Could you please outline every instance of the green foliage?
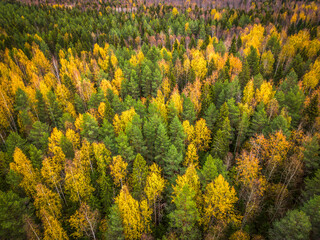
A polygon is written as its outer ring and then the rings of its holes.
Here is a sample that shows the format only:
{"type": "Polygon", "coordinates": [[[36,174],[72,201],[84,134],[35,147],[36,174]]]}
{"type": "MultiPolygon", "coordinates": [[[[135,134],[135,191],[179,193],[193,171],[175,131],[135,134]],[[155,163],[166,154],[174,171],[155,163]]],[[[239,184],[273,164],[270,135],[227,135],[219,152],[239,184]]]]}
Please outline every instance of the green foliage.
{"type": "Polygon", "coordinates": [[[187,120],[191,123],[189,124],[193,124],[196,119],[196,113],[194,107],[194,105],[189,97],[185,97],[184,95],[183,100],[183,107],[182,118],[183,120],[187,120]]]}
{"type": "Polygon", "coordinates": [[[303,205],[302,210],[303,211],[309,216],[312,227],[312,233],[311,231],[312,239],[316,239],[320,237],[320,231],[319,227],[320,221],[320,195],[315,195],[315,196],[303,205]]]}
{"type": "Polygon", "coordinates": [[[0,225],[0,237],[4,239],[24,239],[25,230],[24,225],[24,221],[23,216],[27,213],[26,204],[28,200],[27,198],[21,198],[15,193],[11,191],[5,192],[0,191],[0,214],[1,218],[0,225]]]}
{"type": "Polygon", "coordinates": [[[182,188],[178,195],[177,195],[175,199],[175,203],[176,209],[169,214],[170,226],[177,235],[178,235],[179,239],[197,239],[199,232],[197,228],[197,222],[200,216],[197,207],[195,200],[194,202],[195,193],[192,187],[191,187],[186,184],[182,188]]]}
{"type": "Polygon", "coordinates": [[[111,208],[110,215],[109,213],[107,225],[107,230],[104,234],[104,239],[117,240],[123,240],[125,239],[124,232],[122,224],[122,221],[119,208],[118,208],[117,204],[113,204],[113,205],[111,208]]]}
{"type": "Polygon", "coordinates": [[[308,239],[311,228],[310,218],[302,211],[296,210],[292,210],[287,213],[286,216],[281,219],[273,224],[273,228],[269,230],[269,237],[276,240],[279,239],[297,240],[301,240],[308,239]]]}
{"type": "Polygon", "coordinates": [[[226,180],[227,176],[227,172],[226,167],[221,159],[217,158],[214,158],[209,154],[207,157],[203,167],[201,171],[202,178],[203,182],[203,187],[207,186],[205,185],[215,180],[216,176],[217,178],[220,173],[226,180]]]}
{"type": "Polygon", "coordinates": [[[175,116],[169,126],[169,133],[171,142],[175,147],[177,152],[178,151],[180,153],[184,153],[185,149],[184,142],[186,136],[185,135],[182,124],[177,116],[175,116]]]}
{"type": "Polygon", "coordinates": [[[320,195],[320,170],[318,169],[315,174],[314,177],[310,178],[309,177],[305,179],[305,190],[303,194],[306,199],[312,198],[315,195],[320,195]]]}
{"type": "Polygon", "coordinates": [[[98,123],[94,117],[87,113],[83,115],[83,124],[82,122],[81,129],[82,127],[81,135],[85,138],[90,142],[92,142],[99,138],[99,128],[98,123]]]}
{"type": "Polygon", "coordinates": [[[41,123],[43,122],[36,121],[32,126],[32,128],[29,134],[28,139],[39,149],[45,150],[47,147],[48,143],[49,131],[49,126],[45,123],[41,123]]]}
{"type": "Polygon", "coordinates": [[[140,199],[142,195],[146,180],[146,179],[148,172],[148,167],[145,160],[144,159],[140,154],[137,154],[133,164],[132,182],[133,190],[133,195],[136,199],[140,199]]]}
{"type": "Polygon", "coordinates": [[[258,54],[257,49],[255,49],[252,45],[250,48],[250,51],[247,57],[248,64],[250,68],[251,77],[252,76],[257,76],[255,75],[259,74],[259,70],[260,66],[259,62],[260,62],[258,54]]]}

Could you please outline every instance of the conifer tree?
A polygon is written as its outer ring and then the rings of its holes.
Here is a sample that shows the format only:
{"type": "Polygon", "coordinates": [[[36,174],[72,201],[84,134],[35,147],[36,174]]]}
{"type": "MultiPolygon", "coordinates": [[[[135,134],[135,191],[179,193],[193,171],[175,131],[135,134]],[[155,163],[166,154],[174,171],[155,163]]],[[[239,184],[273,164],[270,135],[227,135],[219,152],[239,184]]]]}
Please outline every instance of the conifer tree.
{"type": "Polygon", "coordinates": [[[137,154],[133,164],[132,182],[133,190],[133,195],[136,199],[140,199],[142,195],[145,184],[146,179],[148,172],[148,168],[144,159],[140,154],[137,154]]]}

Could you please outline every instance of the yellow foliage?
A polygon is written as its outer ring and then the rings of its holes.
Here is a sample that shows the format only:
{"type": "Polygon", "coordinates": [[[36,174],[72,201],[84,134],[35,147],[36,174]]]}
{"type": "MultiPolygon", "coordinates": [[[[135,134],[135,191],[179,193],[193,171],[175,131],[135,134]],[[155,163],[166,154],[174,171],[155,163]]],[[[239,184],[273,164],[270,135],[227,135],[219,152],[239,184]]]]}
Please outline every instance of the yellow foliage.
{"type": "Polygon", "coordinates": [[[202,118],[196,122],[194,129],[194,138],[192,142],[198,150],[203,151],[207,150],[209,148],[209,144],[211,139],[211,132],[208,127],[207,128],[206,121],[202,118]]]}
{"type": "Polygon", "coordinates": [[[169,79],[167,77],[163,79],[161,86],[161,88],[165,98],[168,98],[170,94],[170,92],[171,92],[169,79]]]}
{"type": "Polygon", "coordinates": [[[65,156],[61,148],[57,146],[55,146],[52,151],[53,155],[52,157],[48,157],[44,159],[42,163],[41,174],[43,178],[49,186],[54,187],[52,188],[57,188],[62,180],[62,172],[65,167],[65,156]]]}
{"type": "Polygon", "coordinates": [[[47,139],[49,140],[48,147],[49,151],[53,153],[54,152],[54,148],[57,146],[59,146],[61,138],[63,135],[63,133],[59,130],[56,128],[55,127],[51,133],[51,136],[47,139]]]}
{"type": "Polygon", "coordinates": [[[179,114],[183,111],[183,100],[181,98],[181,94],[180,96],[179,91],[178,89],[174,89],[174,90],[171,96],[171,101],[173,101],[175,107],[179,114]]]}
{"type": "Polygon", "coordinates": [[[121,159],[123,158],[119,155],[113,157],[112,163],[110,166],[110,168],[111,174],[114,180],[114,183],[119,186],[120,184],[121,186],[123,185],[123,181],[125,178],[127,173],[127,169],[128,163],[127,163],[121,159]]]}
{"type": "Polygon", "coordinates": [[[188,145],[188,147],[185,158],[184,165],[186,166],[193,165],[194,167],[198,167],[199,161],[198,155],[197,154],[197,150],[193,143],[192,143],[188,145]]]}
{"type": "Polygon", "coordinates": [[[77,202],[77,201],[81,202],[83,200],[85,201],[89,199],[92,193],[95,189],[91,186],[91,181],[89,169],[84,167],[82,163],[81,164],[82,159],[81,159],[79,151],[76,151],[75,155],[75,159],[72,161],[67,161],[66,167],[65,170],[65,189],[70,195],[70,200],[73,202],[77,202]]]}
{"type": "Polygon", "coordinates": [[[230,223],[239,224],[239,217],[235,212],[235,205],[238,200],[235,189],[229,186],[229,184],[224,178],[221,174],[212,182],[206,186],[206,191],[204,197],[204,214],[202,220],[202,222],[206,228],[208,228],[213,217],[215,223],[221,225],[221,227],[226,227],[230,223]]]}
{"type": "Polygon", "coordinates": [[[122,113],[120,117],[118,116],[120,115],[116,114],[113,120],[114,130],[115,128],[115,133],[118,134],[122,131],[124,131],[128,123],[132,121],[133,118],[136,113],[134,109],[135,108],[132,108],[128,110],[123,112],[122,113]]]}
{"type": "Polygon", "coordinates": [[[67,129],[66,134],[67,139],[72,143],[74,150],[79,149],[80,145],[80,135],[73,130],[71,129],[67,129]]]}
{"type": "Polygon", "coordinates": [[[77,238],[82,238],[85,234],[91,236],[93,235],[96,228],[98,224],[98,212],[97,210],[93,211],[91,209],[86,203],[81,203],[80,208],[76,211],[74,215],[71,216],[69,220],[70,226],[76,230],[75,232],[71,234],[73,236],[77,238]]]}
{"type": "Polygon", "coordinates": [[[153,211],[151,207],[149,207],[147,200],[143,199],[145,200],[140,201],[140,208],[142,221],[142,225],[144,229],[143,232],[145,233],[149,233],[151,232],[150,225],[152,220],[151,219],[151,218],[153,211]]]}
{"type": "Polygon", "coordinates": [[[116,201],[115,201],[119,208],[123,225],[124,229],[124,233],[126,237],[126,239],[140,239],[143,231],[143,223],[139,207],[139,202],[133,198],[129,192],[128,188],[125,184],[121,190],[119,195],[116,197],[116,201]]]}
{"type": "Polygon", "coordinates": [[[152,99],[152,101],[155,105],[156,106],[158,111],[160,112],[161,116],[165,122],[167,119],[167,108],[165,102],[165,98],[160,89],[158,89],[157,93],[157,97],[152,99]]]}
{"type": "Polygon", "coordinates": [[[156,204],[157,199],[159,198],[165,187],[165,179],[161,177],[161,170],[159,166],[156,166],[158,165],[154,163],[150,166],[149,171],[149,173],[146,179],[146,185],[144,189],[144,191],[147,197],[149,204],[149,205],[156,204]]]}
{"type": "Polygon", "coordinates": [[[266,74],[271,74],[273,70],[273,65],[275,60],[273,55],[271,51],[269,50],[265,52],[264,52],[261,57],[261,62],[263,69],[266,74]]]}
{"type": "Polygon", "coordinates": [[[206,77],[207,71],[207,63],[202,53],[198,50],[193,50],[192,53],[193,59],[192,57],[191,66],[195,73],[196,77],[201,78],[199,79],[203,79],[206,77]]]}
{"type": "Polygon", "coordinates": [[[250,105],[253,99],[254,95],[254,85],[253,80],[250,80],[245,87],[243,91],[243,96],[242,101],[245,105],[246,104],[250,105]]]}
{"type": "Polygon", "coordinates": [[[242,230],[239,230],[237,231],[231,235],[230,240],[250,240],[250,235],[242,230]]]}
{"type": "Polygon", "coordinates": [[[100,88],[103,90],[105,97],[107,94],[109,88],[114,94],[119,96],[119,92],[117,88],[113,85],[112,86],[111,82],[105,79],[103,79],[100,84],[100,88]]]}
{"type": "Polygon", "coordinates": [[[194,126],[192,124],[191,126],[188,120],[186,120],[183,122],[183,126],[184,132],[187,137],[187,142],[191,143],[193,141],[195,134],[194,126]]]}
{"type": "Polygon", "coordinates": [[[193,189],[196,194],[195,199],[197,203],[197,204],[199,207],[202,203],[200,187],[200,183],[198,175],[196,169],[194,165],[190,164],[187,169],[184,175],[180,176],[177,177],[175,186],[173,186],[174,194],[173,198],[173,202],[175,202],[176,196],[179,196],[181,191],[186,184],[188,184],[189,187],[193,189]]]}
{"type": "Polygon", "coordinates": [[[122,91],[121,90],[121,86],[123,79],[124,81],[123,73],[121,69],[122,68],[117,68],[114,75],[114,79],[112,81],[113,86],[117,89],[118,92],[122,91]]]}
{"type": "Polygon", "coordinates": [[[20,186],[25,190],[28,195],[34,195],[36,190],[37,185],[40,181],[38,173],[34,170],[31,162],[20,149],[16,147],[13,157],[13,162],[10,163],[10,169],[14,171],[22,177],[22,179],[20,183],[20,186]]]}
{"type": "Polygon", "coordinates": [[[67,240],[69,239],[66,232],[64,230],[61,225],[61,224],[58,219],[48,213],[45,209],[41,209],[40,212],[41,219],[43,224],[44,231],[44,235],[43,240],[49,240],[56,239],[63,240],[67,240]]]}
{"type": "Polygon", "coordinates": [[[74,125],[75,125],[76,130],[81,132],[83,129],[82,130],[83,122],[83,115],[81,114],[79,114],[75,121],[74,125]]]}
{"type": "Polygon", "coordinates": [[[273,91],[273,87],[271,83],[272,82],[263,81],[263,82],[260,88],[256,90],[256,100],[258,103],[263,102],[266,106],[269,103],[274,96],[276,91],[273,91]]]}
{"type": "Polygon", "coordinates": [[[104,102],[100,102],[98,109],[99,117],[101,119],[103,119],[105,115],[105,110],[106,106],[104,102]]]}
{"type": "Polygon", "coordinates": [[[218,12],[217,11],[214,15],[214,20],[218,21],[222,18],[222,14],[218,12]]]}
{"type": "Polygon", "coordinates": [[[310,88],[313,89],[318,85],[320,77],[320,58],[318,58],[315,62],[310,68],[309,72],[306,73],[303,78],[303,84],[306,88],[310,88]]]}
{"type": "Polygon", "coordinates": [[[176,10],[178,9],[174,7],[172,10],[172,14],[175,16],[179,14],[178,10],[176,10]]]}
{"type": "Polygon", "coordinates": [[[242,64],[241,60],[237,57],[234,57],[232,54],[229,58],[230,64],[230,70],[232,74],[238,75],[242,70],[242,64]]]}
{"type": "Polygon", "coordinates": [[[290,22],[292,23],[296,23],[298,15],[297,17],[297,13],[294,13],[292,17],[291,18],[290,22]]]}
{"type": "Polygon", "coordinates": [[[58,193],[52,191],[42,184],[38,184],[36,187],[36,194],[34,198],[34,205],[38,210],[42,209],[46,210],[49,214],[56,217],[56,218],[60,218],[61,216],[61,208],[62,210],[61,200],[59,197],[58,193]]]}
{"type": "Polygon", "coordinates": [[[259,55],[259,50],[261,46],[262,42],[264,38],[263,36],[264,32],[264,28],[260,23],[259,25],[255,24],[251,30],[248,34],[241,36],[241,37],[243,44],[245,47],[244,51],[245,55],[248,55],[251,46],[252,46],[257,49],[259,55]]]}

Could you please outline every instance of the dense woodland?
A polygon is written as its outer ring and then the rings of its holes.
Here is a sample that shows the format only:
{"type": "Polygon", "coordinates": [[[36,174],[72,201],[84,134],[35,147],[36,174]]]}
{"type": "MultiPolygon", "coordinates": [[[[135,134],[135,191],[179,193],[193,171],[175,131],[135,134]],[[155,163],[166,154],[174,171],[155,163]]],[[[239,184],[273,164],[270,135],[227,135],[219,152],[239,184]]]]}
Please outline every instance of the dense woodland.
{"type": "Polygon", "coordinates": [[[238,7],[212,8],[208,1],[205,9],[192,1],[184,1],[176,6],[129,1],[102,1],[91,3],[87,1],[64,5],[63,1],[42,4],[39,0],[30,5],[22,2],[0,1],[0,239],[161,239],[300,240],[320,238],[320,86],[320,5],[316,2],[239,1],[238,7]]]}

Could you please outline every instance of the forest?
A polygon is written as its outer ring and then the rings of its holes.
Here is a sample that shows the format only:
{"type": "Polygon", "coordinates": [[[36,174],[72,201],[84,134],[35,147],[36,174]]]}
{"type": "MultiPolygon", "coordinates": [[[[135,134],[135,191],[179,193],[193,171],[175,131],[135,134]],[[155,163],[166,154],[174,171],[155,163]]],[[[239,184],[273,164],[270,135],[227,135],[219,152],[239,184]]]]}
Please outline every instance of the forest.
{"type": "Polygon", "coordinates": [[[28,1],[2,0],[0,4],[0,239],[33,240],[99,239],[114,240],[130,239],[157,240],[218,240],[297,240],[320,239],[320,3],[316,1],[202,1],[114,1],[110,0],[28,1]]]}

